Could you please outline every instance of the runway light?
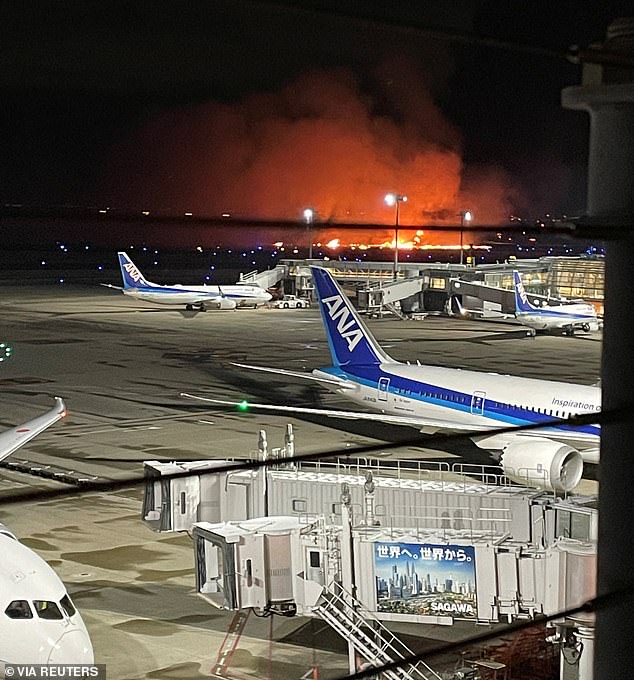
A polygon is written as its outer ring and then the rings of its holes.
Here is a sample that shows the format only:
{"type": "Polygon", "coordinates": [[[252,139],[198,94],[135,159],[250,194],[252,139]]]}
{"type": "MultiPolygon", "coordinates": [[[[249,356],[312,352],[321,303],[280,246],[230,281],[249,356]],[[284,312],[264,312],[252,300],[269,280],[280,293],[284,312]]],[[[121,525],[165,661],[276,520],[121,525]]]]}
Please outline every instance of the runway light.
{"type": "Polygon", "coordinates": [[[248,411],[249,409],[249,404],[247,400],[242,400],[238,405],[238,410],[244,412],[248,411]]]}

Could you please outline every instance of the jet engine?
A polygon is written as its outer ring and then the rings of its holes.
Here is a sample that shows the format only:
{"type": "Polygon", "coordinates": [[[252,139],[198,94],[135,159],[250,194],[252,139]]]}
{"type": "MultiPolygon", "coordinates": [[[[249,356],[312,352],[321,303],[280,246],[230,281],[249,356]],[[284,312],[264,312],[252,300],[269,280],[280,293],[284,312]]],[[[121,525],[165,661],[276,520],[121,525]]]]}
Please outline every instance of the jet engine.
{"type": "Polygon", "coordinates": [[[231,299],[223,297],[217,302],[213,303],[214,309],[225,310],[234,310],[237,306],[235,301],[231,299]]]}
{"type": "Polygon", "coordinates": [[[583,471],[583,459],[579,451],[564,444],[544,438],[527,438],[523,442],[514,441],[506,447],[500,459],[500,463],[506,476],[514,482],[541,489],[562,493],[567,493],[574,489],[581,479],[583,471]]]}

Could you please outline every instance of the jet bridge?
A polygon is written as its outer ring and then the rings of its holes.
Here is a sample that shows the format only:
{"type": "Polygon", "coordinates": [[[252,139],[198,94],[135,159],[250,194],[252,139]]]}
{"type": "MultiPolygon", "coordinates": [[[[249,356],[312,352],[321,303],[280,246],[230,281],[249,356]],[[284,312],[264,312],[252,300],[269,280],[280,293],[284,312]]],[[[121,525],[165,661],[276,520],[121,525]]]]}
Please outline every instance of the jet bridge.
{"type": "Polygon", "coordinates": [[[288,276],[288,265],[278,265],[273,269],[260,272],[255,270],[245,274],[240,273],[238,284],[240,284],[259,286],[266,290],[269,288],[273,287],[280,281],[288,276]]]}
{"type": "MultiPolygon", "coordinates": [[[[356,654],[363,659],[366,667],[378,666],[413,655],[412,651],[393,634],[342,585],[338,556],[341,552],[340,542],[332,528],[325,525],[323,518],[269,517],[238,523],[213,524],[201,523],[194,526],[193,532],[195,546],[197,591],[212,603],[230,610],[254,609],[262,615],[273,613],[284,616],[293,616],[298,613],[320,617],[348,642],[351,648],[352,670],[357,670],[356,654]]],[[[390,680],[442,680],[426,663],[420,662],[383,673],[390,680]]]]}
{"type": "Polygon", "coordinates": [[[485,317],[494,318],[504,316],[514,316],[515,310],[515,299],[513,290],[498,288],[475,281],[466,281],[459,279],[450,279],[448,288],[449,298],[447,304],[449,314],[459,315],[459,305],[465,310],[465,314],[469,317],[469,309],[477,310],[485,317]]]}
{"type": "MultiPolygon", "coordinates": [[[[193,528],[197,593],[215,605],[231,610],[254,609],[263,616],[273,612],[284,616],[317,616],[329,624],[350,646],[350,672],[358,670],[357,656],[372,667],[411,656],[411,651],[384,625],[386,621],[450,625],[457,619],[486,624],[547,615],[578,605],[595,595],[596,544],[561,538],[548,547],[526,546],[508,536],[473,532],[371,527],[354,515],[344,486],[342,496],[343,522],[333,525],[323,517],[267,517],[219,524],[197,523],[193,528]]],[[[430,666],[422,664],[407,664],[387,676],[392,679],[441,680],[430,666]]],[[[593,617],[559,622],[566,635],[583,630],[589,645],[592,641],[593,617]]]]}
{"type": "MultiPolygon", "coordinates": [[[[356,654],[368,655],[371,648],[360,633],[378,626],[339,620],[343,597],[355,609],[371,620],[451,625],[458,620],[492,623],[556,613],[593,597],[595,590],[597,523],[596,497],[576,495],[561,496],[515,484],[491,468],[410,461],[346,460],[290,464],[254,471],[214,472],[224,461],[181,463],[145,462],[146,486],[142,519],[156,531],[193,531],[198,592],[216,605],[235,610],[250,607],[291,615],[320,616],[349,640],[355,623],[356,654]],[[170,478],[173,473],[191,472],[187,477],[170,478]]],[[[593,627],[592,616],[557,621],[557,634],[552,637],[563,652],[583,639],[586,651],[580,663],[584,680],[591,678],[593,627]]],[[[285,446],[269,451],[263,430],[259,440],[260,457],[287,457],[294,449],[294,437],[287,431],[285,446]]]]}
{"type": "Polygon", "coordinates": [[[366,289],[363,293],[366,310],[369,315],[382,315],[385,310],[394,313],[401,318],[408,318],[406,312],[412,311],[416,312],[422,309],[420,301],[415,298],[423,291],[425,283],[424,277],[412,277],[381,284],[366,289]],[[409,304],[405,304],[404,300],[408,300],[409,304]]]}

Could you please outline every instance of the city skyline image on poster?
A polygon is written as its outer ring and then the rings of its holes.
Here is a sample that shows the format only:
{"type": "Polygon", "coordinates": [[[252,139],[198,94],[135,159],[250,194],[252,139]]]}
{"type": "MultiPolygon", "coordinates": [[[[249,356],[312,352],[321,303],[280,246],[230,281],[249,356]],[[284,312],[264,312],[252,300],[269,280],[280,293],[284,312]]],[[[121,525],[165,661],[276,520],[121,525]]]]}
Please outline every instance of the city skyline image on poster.
{"type": "Polygon", "coordinates": [[[374,556],[377,603],[377,611],[408,615],[447,616],[463,619],[477,619],[476,595],[475,550],[473,546],[442,544],[396,543],[374,542],[374,556]]]}

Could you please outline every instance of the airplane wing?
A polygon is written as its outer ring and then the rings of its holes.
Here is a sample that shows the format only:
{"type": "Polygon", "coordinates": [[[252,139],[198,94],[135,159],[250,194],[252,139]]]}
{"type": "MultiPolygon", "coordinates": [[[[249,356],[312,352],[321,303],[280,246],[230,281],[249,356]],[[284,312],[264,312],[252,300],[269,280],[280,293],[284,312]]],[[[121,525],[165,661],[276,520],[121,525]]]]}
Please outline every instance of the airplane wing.
{"type": "Polygon", "coordinates": [[[473,432],[473,426],[460,424],[442,419],[392,415],[377,413],[342,410],[318,409],[306,407],[298,407],[252,403],[240,403],[221,400],[184,393],[180,393],[180,396],[220,406],[232,406],[238,409],[268,411],[272,413],[284,414],[301,413],[343,419],[367,420],[386,424],[401,425],[415,427],[424,432],[430,434],[440,431],[447,432],[453,432],[464,431],[473,432]]]}
{"type": "Polygon", "coordinates": [[[56,404],[54,408],[44,414],[4,432],[0,433],[0,461],[3,460],[40,433],[63,417],[67,414],[66,407],[62,399],[58,397],[55,397],[56,404]]]}
{"type": "Polygon", "coordinates": [[[123,289],[122,287],[116,286],[112,284],[104,283],[100,283],[101,286],[113,289],[122,291],[123,289]]]}
{"type": "Polygon", "coordinates": [[[328,378],[314,375],[310,373],[274,368],[249,365],[232,362],[232,365],[242,368],[292,377],[309,380],[328,385],[335,386],[342,389],[358,389],[357,385],[351,381],[347,381],[336,377],[328,378]]]}

